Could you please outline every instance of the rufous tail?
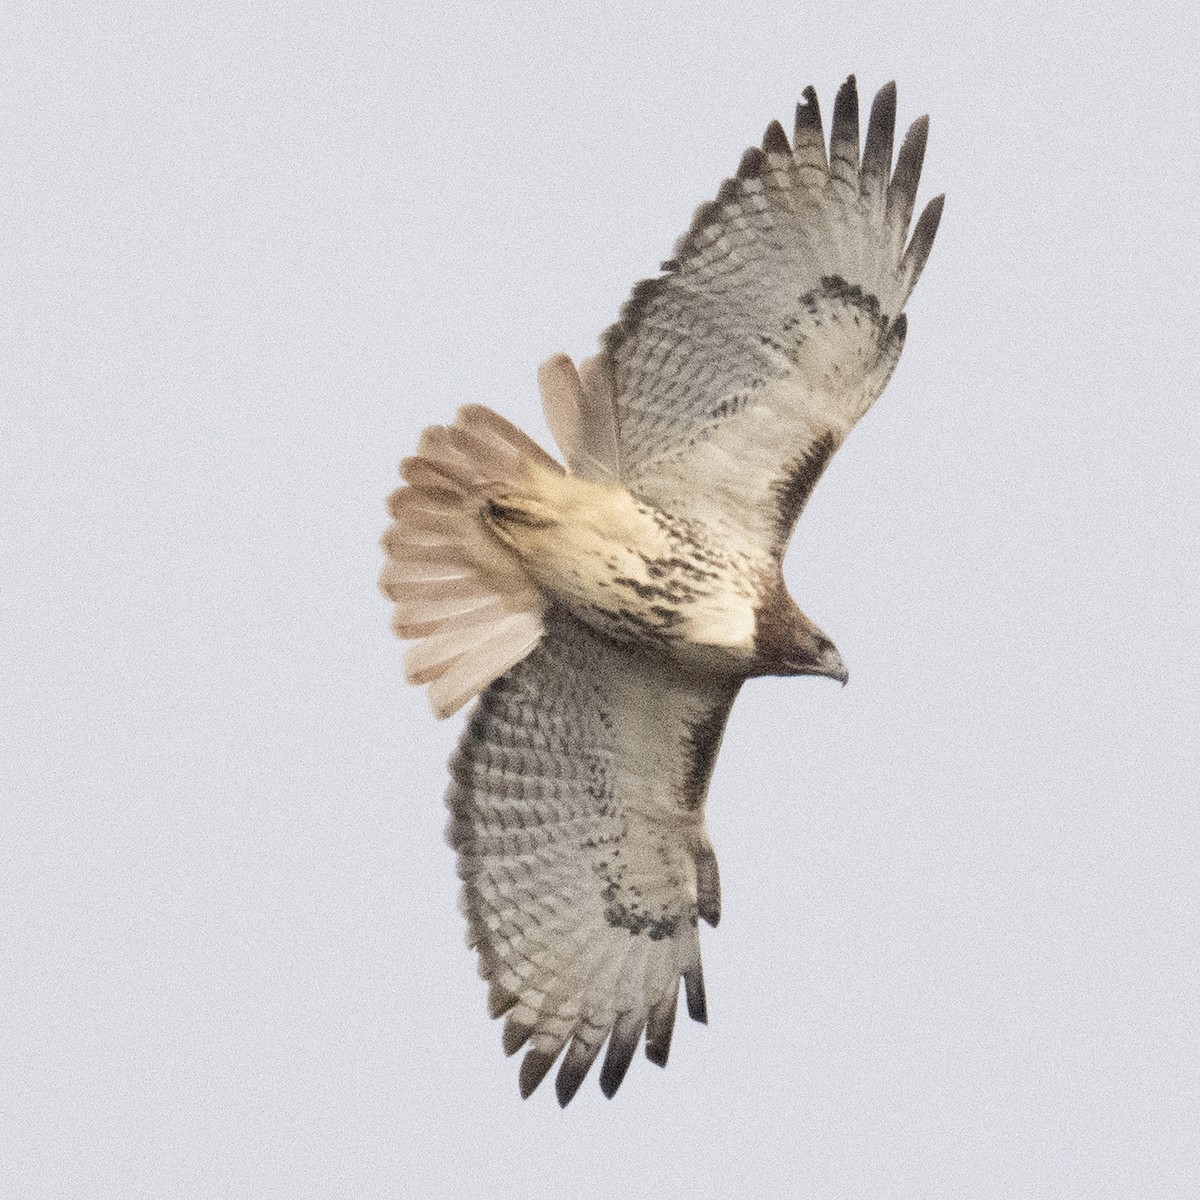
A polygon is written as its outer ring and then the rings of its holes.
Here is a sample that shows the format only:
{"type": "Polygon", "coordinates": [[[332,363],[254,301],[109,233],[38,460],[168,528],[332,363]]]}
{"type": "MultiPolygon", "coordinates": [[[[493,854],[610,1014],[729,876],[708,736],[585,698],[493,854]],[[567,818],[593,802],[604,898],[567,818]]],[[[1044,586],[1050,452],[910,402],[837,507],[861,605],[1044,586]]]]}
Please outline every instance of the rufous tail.
{"type": "Polygon", "coordinates": [[[410,683],[427,686],[430,703],[437,717],[447,717],[532,651],[542,636],[545,598],[509,551],[483,525],[480,514],[491,493],[517,482],[531,462],[563,475],[563,468],[517,428],[485,406],[463,406],[451,426],[432,426],[423,432],[416,455],[401,462],[401,474],[407,485],[393,493],[388,503],[394,522],[381,541],[389,559],[380,578],[381,591],[396,604],[393,628],[400,637],[418,640],[404,655],[405,676],[410,683]]]}

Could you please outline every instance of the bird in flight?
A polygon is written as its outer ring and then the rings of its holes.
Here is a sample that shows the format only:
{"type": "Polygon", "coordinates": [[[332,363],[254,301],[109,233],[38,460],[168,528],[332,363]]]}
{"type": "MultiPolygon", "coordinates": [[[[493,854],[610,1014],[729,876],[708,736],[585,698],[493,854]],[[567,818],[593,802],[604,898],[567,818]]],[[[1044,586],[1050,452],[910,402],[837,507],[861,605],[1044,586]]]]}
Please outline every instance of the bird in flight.
{"type": "Polygon", "coordinates": [[[638,283],[595,356],[579,364],[556,354],[537,373],[545,412],[566,468],[493,410],[468,404],[450,425],[426,429],[393,497],[381,589],[395,604],[394,631],[415,642],[403,660],[408,681],[426,686],[434,713],[443,718],[477,697],[450,763],[448,839],[457,851],[463,913],[508,1055],[526,1047],[518,1084],[527,1097],[556,1064],[557,1100],[567,1105],[605,1045],[599,1085],[608,1097],[618,1089],[642,1037],[648,1059],[666,1065],[682,978],[689,1016],[707,1020],[697,923],[718,924],[719,871],[703,820],[709,780],[731,705],[746,680],[765,675],[848,677],[835,646],[796,605],[785,586],[781,565],[793,527],[827,462],[884,388],[907,335],[904,307],[928,258],[944,198],[931,200],[908,236],[926,143],[927,118],[912,124],[893,163],[896,87],[888,83],[874,98],[861,155],[857,87],[851,76],[836,96],[827,151],[817,95],[806,89],[790,139],[777,121],[694,218],[658,277],[638,283]]]}

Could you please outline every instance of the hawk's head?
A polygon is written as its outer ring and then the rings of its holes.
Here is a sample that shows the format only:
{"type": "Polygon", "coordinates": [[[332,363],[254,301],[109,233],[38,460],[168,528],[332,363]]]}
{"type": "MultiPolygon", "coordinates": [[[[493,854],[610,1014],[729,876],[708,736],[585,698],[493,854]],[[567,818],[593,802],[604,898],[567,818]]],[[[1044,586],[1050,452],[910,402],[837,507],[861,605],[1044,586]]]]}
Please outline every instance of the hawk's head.
{"type": "Polygon", "coordinates": [[[754,675],[819,675],[838,680],[844,685],[848,680],[848,672],[838,651],[832,641],[801,611],[787,591],[781,576],[764,592],[764,597],[755,610],[756,623],[754,639],[755,655],[754,675]]]}

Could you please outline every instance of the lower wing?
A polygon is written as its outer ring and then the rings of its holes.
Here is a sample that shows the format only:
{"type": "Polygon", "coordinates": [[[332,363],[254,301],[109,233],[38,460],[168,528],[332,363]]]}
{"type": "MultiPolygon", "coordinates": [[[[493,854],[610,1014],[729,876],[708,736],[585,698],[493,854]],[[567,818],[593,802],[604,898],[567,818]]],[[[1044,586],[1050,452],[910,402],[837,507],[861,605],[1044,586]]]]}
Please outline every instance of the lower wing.
{"type": "Polygon", "coordinates": [[[519,1077],[523,1097],[535,1089],[565,1050],[555,1085],[561,1105],[569,1102],[607,1041],[600,1086],[610,1097],[620,1085],[644,1031],[646,1057],[663,1066],[667,1059],[682,977],[691,1017],[706,1020],[697,918],[715,924],[719,916],[718,868],[702,820],[708,779],[739,682],[682,676],[678,667],[604,640],[566,614],[550,610],[542,643],[530,656],[488,687],[471,716],[451,763],[449,840],[458,852],[469,943],[478,949],[492,1016],[507,1014],[503,1047],[510,1054],[529,1044],[519,1077]]]}

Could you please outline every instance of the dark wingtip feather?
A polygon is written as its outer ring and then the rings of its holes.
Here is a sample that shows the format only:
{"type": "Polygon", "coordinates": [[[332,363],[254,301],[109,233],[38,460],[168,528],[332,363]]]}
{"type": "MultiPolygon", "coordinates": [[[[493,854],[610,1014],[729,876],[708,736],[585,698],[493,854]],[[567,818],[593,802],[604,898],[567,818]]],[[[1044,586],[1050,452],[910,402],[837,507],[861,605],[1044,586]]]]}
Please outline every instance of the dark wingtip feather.
{"type": "Polygon", "coordinates": [[[786,154],[791,154],[791,147],[786,134],[778,120],[773,120],[766,129],[763,140],[763,151],[767,153],[786,154]]]}
{"type": "Polygon", "coordinates": [[[556,1098],[560,1107],[565,1108],[575,1097],[587,1072],[567,1072],[564,1066],[556,1076],[555,1085],[556,1098]]]}
{"type": "Polygon", "coordinates": [[[532,1048],[523,1059],[519,1075],[519,1088],[522,1099],[527,1099],[542,1081],[553,1065],[557,1057],[557,1053],[548,1053],[532,1048]]]}
{"type": "Polygon", "coordinates": [[[761,175],[766,162],[766,157],[763,151],[757,147],[750,147],[744,152],[736,173],[738,179],[750,179],[757,178],[761,175]]]}
{"type": "Polygon", "coordinates": [[[518,996],[495,982],[490,982],[488,996],[488,1009],[490,1017],[497,1018],[510,1011],[517,1004],[518,996]]]}
{"type": "Polygon", "coordinates": [[[888,220],[898,223],[900,236],[906,234],[920,180],[927,141],[929,122],[928,116],[921,116],[911,125],[905,136],[898,154],[888,193],[888,220]]]}
{"type": "Polygon", "coordinates": [[[859,102],[856,75],[851,73],[840,87],[835,97],[834,114],[831,125],[831,137],[840,135],[848,139],[853,139],[857,145],[859,130],[859,102]]]}
{"type": "Polygon", "coordinates": [[[942,194],[930,201],[922,212],[915,228],[905,257],[909,265],[909,287],[914,286],[921,273],[929,255],[940,221],[946,196],[942,194]]]}
{"type": "Polygon", "coordinates": [[[715,203],[720,207],[732,203],[739,198],[741,190],[738,178],[730,178],[723,181],[718,190],[715,203]]]}
{"type": "Polygon", "coordinates": [[[892,156],[896,110],[896,86],[894,81],[883,86],[875,96],[870,115],[862,165],[863,179],[879,179],[881,187],[886,187],[892,156]]]}
{"type": "Polygon", "coordinates": [[[669,1033],[661,1043],[646,1042],[645,1051],[648,1060],[658,1066],[665,1068],[668,1060],[671,1038],[669,1033]]]}
{"type": "Polygon", "coordinates": [[[798,148],[807,135],[812,135],[823,144],[824,135],[822,117],[817,94],[812,86],[807,86],[802,93],[803,100],[796,105],[793,140],[798,148]]]}
{"type": "Polygon", "coordinates": [[[651,1009],[647,1023],[646,1032],[645,1052],[647,1059],[661,1067],[666,1067],[675,1023],[680,981],[676,980],[668,995],[651,1009]]]}
{"type": "Polygon", "coordinates": [[[510,1016],[505,1024],[502,1039],[503,1050],[506,1056],[512,1056],[525,1045],[533,1031],[532,1027],[517,1022],[510,1016]]]}
{"type": "Polygon", "coordinates": [[[593,1028],[588,1031],[600,1036],[589,1039],[577,1033],[571,1043],[557,1075],[555,1085],[556,1095],[560,1106],[565,1107],[575,1096],[588,1073],[603,1043],[603,1029],[593,1028]]]}
{"type": "Polygon", "coordinates": [[[611,1033],[600,1077],[600,1086],[605,1096],[611,1099],[623,1080],[636,1050],[643,1028],[643,1018],[637,1012],[631,1011],[619,1015],[611,1033]]]}
{"type": "Polygon", "coordinates": [[[697,965],[684,973],[683,977],[685,985],[686,999],[689,1016],[694,1020],[701,1023],[707,1023],[707,1012],[705,991],[701,966],[697,965]]]}

